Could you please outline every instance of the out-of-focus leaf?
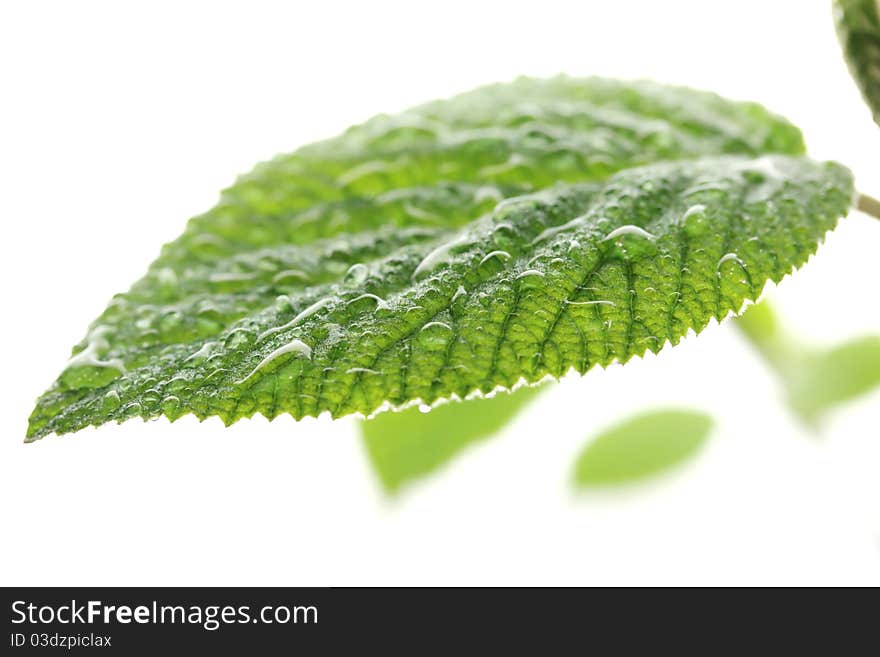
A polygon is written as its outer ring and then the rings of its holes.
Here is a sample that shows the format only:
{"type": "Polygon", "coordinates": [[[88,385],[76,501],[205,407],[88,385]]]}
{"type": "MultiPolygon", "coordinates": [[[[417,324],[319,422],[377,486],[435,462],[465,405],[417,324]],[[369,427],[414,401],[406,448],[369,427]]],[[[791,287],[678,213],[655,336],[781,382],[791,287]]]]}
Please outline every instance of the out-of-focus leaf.
{"type": "Polygon", "coordinates": [[[880,386],[880,336],[865,336],[825,349],[804,345],[786,331],[770,303],[763,302],[749,308],[736,322],[737,327],[761,354],[780,379],[785,389],[789,405],[810,425],[817,425],[824,415],[838,406],[868,393],[880,386]]]}
{"type": "Polygon", "coordinates": [[[846,402],[859,398],[880,386],[880,336],[864,336],[816,353],[806,355],[803,365],[792,373],[789,383],[789,393],[792,405],[800,414],[813,423],[819,420],[825,413],[846,402]]]}
{"type": "Polygon", "coordinates": [[[662,410],[637,415],[605,431],[586,445],[576,461],[574,475],[574,484],[579,488],[628,483],[658,474],[689,459],[704,445],[707,440],[713,423],[709,416],[700,412],[685,410],[662,410]]]}
{"type": "Polygon", "coordinates": [[[834,14],[837,31],[849,69],[873,115],[876,123],[880,124],[880,7],[877,0],[834,0],[834,14]]]}
{"type": "Polygon", "coordinates": [[[397,412],[385,412],[361,423],[362,434],[370,461],[384,489],[391,494],[396,493],[403,485],[419,479],[439,469],[467,447],[490,438],[514,418],[516,414],[542,390],[542,386],[520,388],[512,393],[500,392],[491,398],[454,401],[434,407],[430,412],[424,413],[416,406],[397,412]]]}

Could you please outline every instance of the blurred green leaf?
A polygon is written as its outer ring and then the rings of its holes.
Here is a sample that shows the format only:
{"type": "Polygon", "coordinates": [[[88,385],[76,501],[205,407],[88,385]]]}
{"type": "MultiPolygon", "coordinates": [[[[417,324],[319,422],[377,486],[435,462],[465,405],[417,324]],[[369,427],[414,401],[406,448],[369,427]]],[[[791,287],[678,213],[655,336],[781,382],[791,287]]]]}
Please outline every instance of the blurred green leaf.
{"type": "Polygon", "coordinates": [[[425,413],[417,407],[411,407],[402,411],[381,413],[374,418],[361,423],[362,434],[371,464],[386,492],[393,495],[404,485],[434,472],[472,444],[489,439],[514,418],[516,414],[542,390],[543,386],[521,388],[512,393],[500,392],[491,398],[454,401],[440,405],[425,413]]]}
{"type": "Polygon", "coordinates": [[[748,309],[736,324],[746,338],[762,355],[781,380],[790,406],[807,423],[814,426],[830,411],[842,404],[867,394],[880,385],[880,336],[865,336],[828,348],[816,348],[804,345],[786,331],[770,303],[763,302],[748,309]]]}
{"type": "Polygon", "coordinates": [[[664,410],[649,412],[635,416],[605,431],[586,445],[576,461],[574,475],[575,486],[581,488],[628,483],[658,474],[689,459],[707,442],[713,419],[704,413],[686,410],[664,410]]]}
{"type": "Polygon", "coordinates": [[[789,393],[792,405],[801,415],[813,422],[838,405],[858,398],[870,392],[880,385],[880,336],[865,336],[807,356],[799,374],[792,376],[789,382],[789,393]]]}
{"type": "Polygon", "coordinates": [[[833,4],[835,23],[845,59],[852,75],[874,117],[875,122],[880,123],[880,6],[876,0],[835,0],[833,4]]]}
{"type": "Polygon", "coordinates": [[[736,325],[758,351],[769,361],[778,364],[788,356],[789,346],[786,342],[779,319],[775,311],[769,303],[765,302],[752,305],[738,318],[736,325]]]}

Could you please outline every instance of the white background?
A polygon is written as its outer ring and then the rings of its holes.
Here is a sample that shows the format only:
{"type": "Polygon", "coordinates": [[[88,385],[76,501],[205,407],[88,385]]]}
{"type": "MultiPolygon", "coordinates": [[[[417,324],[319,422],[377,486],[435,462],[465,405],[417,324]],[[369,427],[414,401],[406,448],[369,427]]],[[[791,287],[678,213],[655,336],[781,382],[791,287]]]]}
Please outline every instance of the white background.
{"type": "MultiPolygon", "coordinates": [[[[0,583],[7,585],[649,584],[880,584],[880,395],[836,413],[818,438],[803,430],[782,404],[777,383],[728,323],[648,360],[566,381],[496,439],[475,449],[392,502],[381,495],[352,421],[247,420],[225,430],[218,421],[130,422],[28,445],[22,443],[32,402],[60,371],[73,345],[112,295],[139,277],[162,243],[178,235],[186,218],[212,205],[219,190],[256,162],[383,112],[521,74],[597,74],[684,83],[763,103],[802,126],[813,156],[847,162],[865,190],[880,194],[880,138],[843,65],[825,0],[459,3],[165,3],[5,2],[0,10],[0,205],[3,293],[0,461],[0,583]],[[624,491],[576,497],[567,484],[573,457],[590,434],[633,411],[669,403],[705,408],[715,415],[719,428],[698,460],[665,479],[624,491]]],[[[788,322],[806,338],[823,344],[880,329],[877,287],[880,222],[852,214],[808,266],[774,291],[788,322]]]]}

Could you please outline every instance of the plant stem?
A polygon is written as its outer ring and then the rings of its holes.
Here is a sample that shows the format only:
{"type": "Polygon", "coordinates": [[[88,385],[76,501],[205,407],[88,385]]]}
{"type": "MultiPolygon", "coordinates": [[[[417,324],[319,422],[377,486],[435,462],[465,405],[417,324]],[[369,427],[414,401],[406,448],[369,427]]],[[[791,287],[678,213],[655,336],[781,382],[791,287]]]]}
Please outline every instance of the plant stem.
{"type": "Polygon", "coordinates": [[[880,203],[877,199],[859,192],[856,205],[857,209],[877,219],[880,219],[880,203]]]}

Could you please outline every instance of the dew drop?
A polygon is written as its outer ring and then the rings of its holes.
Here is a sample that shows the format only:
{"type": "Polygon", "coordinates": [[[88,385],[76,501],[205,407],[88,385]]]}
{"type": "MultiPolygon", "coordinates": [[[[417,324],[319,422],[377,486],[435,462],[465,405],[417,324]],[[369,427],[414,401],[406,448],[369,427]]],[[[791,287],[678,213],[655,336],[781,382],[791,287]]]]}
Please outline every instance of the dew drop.
{"type": "Polygon", "coordinates": [[[611,241],[626,236],[632,236],[649,240],[654,240],[655,236],[642,228],[634,225],[623,225],[611,231],[602,241],[611,241]]]}
{"type": "Polygon", "coordinates": [[[493,258],[497,258],[505,260],[509,260],[511,258],[511,254],[509,252],[501,250],[495,250],[485,255],[481,260],[479,266],[484,264],[493,258]]]}
{"type": "Polygon", "coordinates": [[[177,411],[180,405],[180,401],[178,397],[174,395],[167,395],[162,401],[161,406],[163,411],[167,414],[172,414],[177,411]]]}
{"type": "Polygon", "coordinates": [[[695,185],[683,191],[682,196],[686,198],[692,196],[705,193],[716,195],[724,194],[727,190],[723,184],[715,182],[710,182],[708,183],[703,183],[695,185]]]}
{"type": "Polygon", "coordinates": [[[308,359],[311,358],[312,348],[300,340],[295,339],[290,342],[276,349],[269,354],[244,378],[236,382],[238,384],[243,384],[253,377],[256,373],[268,364],[283,355],[293,353],[300,357],[308,359]]]}
{"type": "Polygon", "coordinates": [[[744,270],[748,269],[746,263],[735,253],[727,253],[720,258],[717,264],[717,273],[719,277],[722,275],[722,268],[725,263],[731,262],[736,264],[744,270]]]}
{"type": "Polygon", "coordinates": [[[133,417],[138,416],[142,414],[142,405],[138,402],[131,402],[124,407],[122,411],[123,414],[128,417],[133,417]]]}
{"type": "Polygon", "coordinates": [[[178,374],[167,382],[166,387],[168,390],[185,394],[190,392],[191,388],[191,383],[185,376],[178,374]]]}
{"type": "Polygon", "coordinates": [[[423,326],[418,335],[418,344],[429,351],[436,351],[444,349],[452,335],[452,329],[448,324],[438,321],[432,321],[423,326]]]}
{"type": "Polygon", "coordinates": [[[515,278],[518,288],[523,291],[531,289],[541,289],[545,284],[545,280],[546,276],[545,272],[537,269],[528,269],[519,273],[515,278]]]}
{"type": "Polygon", "coordinates": [[[508,251],[516,248],[518,240],[516,231],[508,222],[499,222],[494,228],[491,235],[493,243],[502,251],[508,251]]]}
{"type": "Polygon", "coordinates": [[[441,265],[447,263],[451,258],[454,251],[463,246],[470,244],[472,240],[468,234],[463,234],[454,239],[439,246],[426,255],[413,272],[412,278],[415,279],[424,274],[432,271],[441,265]]]}
{"type": "Polygon", "coordinates": [[[119,393],[115,390],[110,390],[103,396],[101,407],[104,412],[110,412],[118,409],[121,403],[119,393]]]}
{"type": "Polygon", "coordinates": [[[616,307],[616,303],[612,301],[608,300],[595,300],[579,301],[565,300],[565,303],[569,305],[582,306],[605,306],[616,307]]]}
{"type": "MultiPolygon", "coordinates": [[[[231,350],[234,350],[247,345],[253,341],[254,337],[253,332],[248,329],[241,327],[232,330],[226,337],[224,341],[224,348],[231,350]]],[[[210,357],[213,358],[215,354],[210,357]]]]}
{"type": "Polygon", "coordinates": [[[351,286],[355,286],[363,284],[369,274],[370,270],[368,266],[362,263],[358,263],[350,266],[343,278],[343,284],[351,286]]]}
{"type": "Polygon", "coordinates": [[[355,303],[362,300],[367,299],[375,301],[377,309],[382,309],[386,310],[391,309],[389,305],[385,300],[378,296],[370,293],[366,293],[348,301],[347,304],[348,305],[355,303]]]}
{"type": "Polygon", "coordinates": [[[468,297],[468,292],[464,287],[460,285],[450,300],[449,309],[453,316],[454,317],[458,317],[463,313],[468,297]]]}
{"type": "Polygon", "coordinates": [[[318,300],[303,310],[287,323],[281,326],[272,328],[265,331],[257,338],[261,341],[273,334],[289,329],[297,325],[334,301],[334,298],[329,297],[318,300]]]}
{"type": "Polygon", "coordinates": [[[184,363],[198,363],[207,359],[211,354],[214,349],[220,342],[210,341],[205,343],[196,351],[187,357],[184,361],[184,363]]]}
{"type": "Polygon", "coordinates": [[[682,217],[685,233],[692,237],[696,237],[704,235],[709,231],[710,227],[708,219],[706,206],[702,204],[696,204],[689,207],[682,217]]]}
{"type": "Polygon", "coordinates": [[[290,269],[278,272],[273,278],[272,281],[274,285],[285,285],[306,283],[310,282],[311,278],[305,271],[290,269]]]}
{"type": "Polygon", "coordinates": [[[602,240],[603,244],[612,244],[617,250],[615,256],[629,259],[641,257],[654,253],[655,247],[654,242],[655,236],[642,228],[634,225],[624,225],[613,230],[602,240]]]}
{"type": "Polygon", "coordinates": [[[541,232],[530,244],[534,245],[551,238],[562,232],[581,226],[586,222],[586,216],[579,216],[561,225],[548,228],[541,232]]]}

